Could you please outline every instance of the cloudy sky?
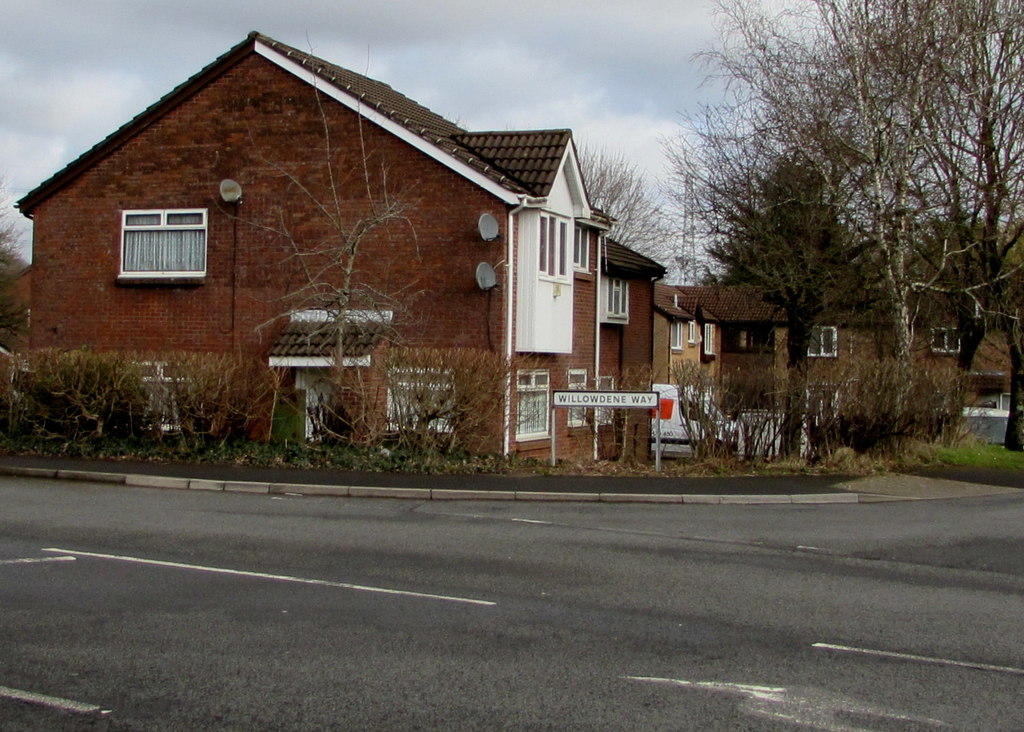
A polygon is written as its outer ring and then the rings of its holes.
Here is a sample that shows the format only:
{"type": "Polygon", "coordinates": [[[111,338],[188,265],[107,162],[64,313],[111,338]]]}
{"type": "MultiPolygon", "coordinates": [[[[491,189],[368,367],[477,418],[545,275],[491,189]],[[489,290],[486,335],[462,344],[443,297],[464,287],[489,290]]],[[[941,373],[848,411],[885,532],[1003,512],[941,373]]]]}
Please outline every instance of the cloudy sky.
{"type": "Polygon", "coordinates": [[[640,0],[608,4],[583,0],[247,0],[0,0],[0,177],[6,180],[9,200],[21,196],[255,30],[382,81],[470,130],[571,127],[582,143],[624,153],[654,176],[663,174],[660,140],[677,133],[680,117],[709,94],[693,54],[714,42],[712,0],[640,0]]]}

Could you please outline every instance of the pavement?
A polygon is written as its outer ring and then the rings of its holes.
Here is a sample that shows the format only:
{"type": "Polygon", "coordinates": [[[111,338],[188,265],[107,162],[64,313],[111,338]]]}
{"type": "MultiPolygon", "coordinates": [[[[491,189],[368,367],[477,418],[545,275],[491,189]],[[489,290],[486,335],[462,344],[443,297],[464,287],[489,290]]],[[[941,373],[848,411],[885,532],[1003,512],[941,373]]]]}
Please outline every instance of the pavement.
{"type": "Polygon", "coordinates": [[[250,467],[230,465],[22,456],[0,456],[0,475],[110,483],[153,488],[274,494],[415,499],[420,500],[486,500],[717,504],[857,503],[900,500],[949,499],[1024,492],[1024,471],[981,468],[934,468],[914,474],[891,474],[860,477],[845,475],[792,475],[713,477],[514,475],[432,475],[362,472],[319,469],[250,467]]]}

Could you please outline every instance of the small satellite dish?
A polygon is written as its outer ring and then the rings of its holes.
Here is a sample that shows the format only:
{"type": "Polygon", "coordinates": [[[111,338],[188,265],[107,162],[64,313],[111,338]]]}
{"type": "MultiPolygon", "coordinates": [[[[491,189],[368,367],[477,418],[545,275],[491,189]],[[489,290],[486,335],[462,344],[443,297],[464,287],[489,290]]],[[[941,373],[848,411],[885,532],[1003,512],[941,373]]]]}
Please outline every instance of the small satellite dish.
{"type": "Polygon", "coordinates": [[[222,200],[228,203],[239,203],[242,197],[242,189],[239,183],[231,179],[225,179],[220,182],[219,190],[222,200]]]}
{"type": "Polygon", "coordinates": [[[483,213],[478,220],[478,229],[481,239],[488,242],[496,240],[499,234],[499,225],[497,220],[491,213],[483,213]]]}
{"type": "Polygon", "coordinates": [[[497,277],[494,268],[489,264],[485,262],[480,262],[476,269],[476,279],[479,289],[486,291],[491,290],[497,286],[497,277]]]}

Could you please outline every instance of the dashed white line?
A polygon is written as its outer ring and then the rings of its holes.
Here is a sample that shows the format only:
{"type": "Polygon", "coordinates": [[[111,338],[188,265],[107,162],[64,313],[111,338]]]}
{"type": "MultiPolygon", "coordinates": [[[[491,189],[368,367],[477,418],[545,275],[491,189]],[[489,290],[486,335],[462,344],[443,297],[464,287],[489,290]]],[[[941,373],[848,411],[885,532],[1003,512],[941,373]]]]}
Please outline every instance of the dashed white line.
{"type": "Polygon", "coordinates": [[[510,518],[509,521],[513,522],[530,524],[545,525],[553,525],[553,523],[548,521],[537,520],[521,518],[510,518]]]}
{"type": "Polygon", "coordinates": [[[141,558],[128,556],[78,551],[55,548],[44,548],[42,551],[85,557],[177,569],[182,569],[217,574],[337,588],[374,593],[450,602],[489,607],[497,606],[495,602],[466,598],[377,587],[265,573],[141,558]]]}
{"type": "Polygon", "coordinates": [[[100,706],[52,696],[0,686],[0,698],[24,702],[70,712],[84,714],[98,713],[103,714],[109,714],[111,710],[103,710],[100,706]]]}
{"type": "Polygon", "coordinates": [[[76,561],[76,558],[72,556],[62,556],[58,557],[23,558],[18,559],[0,560],[0,565],[7,565],[28,564],[76,561]]]}
{"type": "Polygon", "coordinates": [[[852,647],[825,643],[813,643],[812,647],[825,650],[903,660],[929,664],[965,668],[1016,675],[1024,675],[1024,669],[977,662],[964,661],[881,650],[852,647]]]}

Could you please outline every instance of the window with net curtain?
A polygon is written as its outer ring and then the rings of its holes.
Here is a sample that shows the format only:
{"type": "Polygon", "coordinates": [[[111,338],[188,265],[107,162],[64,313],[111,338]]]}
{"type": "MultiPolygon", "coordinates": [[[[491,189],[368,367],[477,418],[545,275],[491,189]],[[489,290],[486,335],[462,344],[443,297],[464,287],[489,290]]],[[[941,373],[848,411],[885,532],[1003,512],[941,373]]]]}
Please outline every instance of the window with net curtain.
{"type": "Polygon", "coordinates": [[[121,270],[123,275],[156,277],[165,276],[204,276],[206,267],[207,209],[176,209],[172,210],[131,210],[123,212],[122,227],[122,253],[121,270]]]}

